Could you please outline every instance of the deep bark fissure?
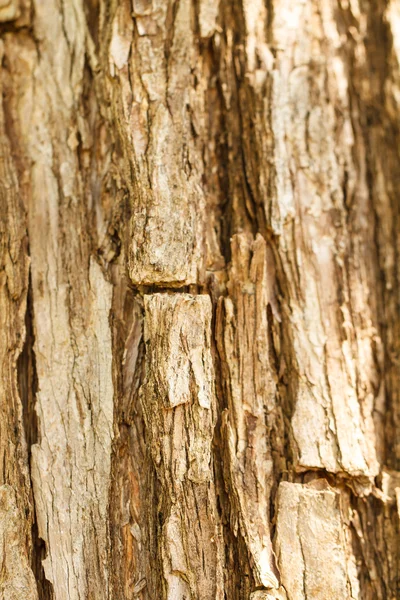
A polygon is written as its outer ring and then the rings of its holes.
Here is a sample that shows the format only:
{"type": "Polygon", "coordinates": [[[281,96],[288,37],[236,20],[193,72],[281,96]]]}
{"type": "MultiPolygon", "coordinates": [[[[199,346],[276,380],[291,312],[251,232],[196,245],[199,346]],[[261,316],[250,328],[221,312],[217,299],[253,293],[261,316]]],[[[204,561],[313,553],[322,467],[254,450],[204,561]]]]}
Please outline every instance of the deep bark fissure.
{"type": "Polygon", "coordinates": [[[37,508],[32,488],[31,465],[31,451],[32,445],[38,443],[38,425],[35,405],[38,386],[34,345],[35,341],[34,330],[34,316],[31,273],[29,273],[29,278],[25,319],[25,339],[22,351],[18,359],[17,368],[19,393],[23,411],[23,420],[24,430],[27,447],[29,476],[32,498],[33,520],[31,531],[32,542],[31,559],[31,568],[36,581],[39,600],[54,600],[53,585],[46,579],[42,562],[47,553],[45,542],[39,536],[37,524],[37,508]]]}

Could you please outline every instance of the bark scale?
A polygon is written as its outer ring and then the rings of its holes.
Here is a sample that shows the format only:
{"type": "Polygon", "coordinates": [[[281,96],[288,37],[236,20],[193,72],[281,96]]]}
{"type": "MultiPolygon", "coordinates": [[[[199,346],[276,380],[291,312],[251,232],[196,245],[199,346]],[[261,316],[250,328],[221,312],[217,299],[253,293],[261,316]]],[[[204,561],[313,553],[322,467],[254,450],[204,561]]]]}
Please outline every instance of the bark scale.
{"type": "Polygon", "coordinates": [[[399,596],[400,408],[399,112],[400,94],[400,13],[396,0],[219,0],[69,0],[7,0],[0,5],[2,103],[0,107],[0,316],[1,320],[0,479],[0,593],[4,599],[54,600],[211,599],[291,600],[394,599],[399,596]]]}

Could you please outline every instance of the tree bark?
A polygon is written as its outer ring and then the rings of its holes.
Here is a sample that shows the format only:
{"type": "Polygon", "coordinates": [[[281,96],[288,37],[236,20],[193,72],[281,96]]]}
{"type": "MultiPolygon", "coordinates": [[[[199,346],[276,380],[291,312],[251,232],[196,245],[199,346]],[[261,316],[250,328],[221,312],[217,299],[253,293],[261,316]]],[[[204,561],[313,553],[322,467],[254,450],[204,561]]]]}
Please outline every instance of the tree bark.
{"type": "Polygon", "coordinates": [[[400,596],[400,124],[400,7],[395,0],[5,0],[0,1],[1,104],[0,109],[0,597],[6,600],[223,600],[394,600],[400,596]]]}

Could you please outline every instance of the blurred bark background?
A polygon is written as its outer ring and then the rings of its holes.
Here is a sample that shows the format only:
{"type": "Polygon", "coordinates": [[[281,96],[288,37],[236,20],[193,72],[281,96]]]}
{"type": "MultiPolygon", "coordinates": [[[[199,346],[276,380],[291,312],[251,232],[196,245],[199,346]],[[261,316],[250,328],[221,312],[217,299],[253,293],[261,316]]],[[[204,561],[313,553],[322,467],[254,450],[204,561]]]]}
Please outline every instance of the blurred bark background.
{"type": "Polygon", "coordinates": [[[390,0],[1,0],[0,211],[0,597],[6,600],[240,600],[394,600],[399,597],[400,410],[400,3],[390,0]]]}

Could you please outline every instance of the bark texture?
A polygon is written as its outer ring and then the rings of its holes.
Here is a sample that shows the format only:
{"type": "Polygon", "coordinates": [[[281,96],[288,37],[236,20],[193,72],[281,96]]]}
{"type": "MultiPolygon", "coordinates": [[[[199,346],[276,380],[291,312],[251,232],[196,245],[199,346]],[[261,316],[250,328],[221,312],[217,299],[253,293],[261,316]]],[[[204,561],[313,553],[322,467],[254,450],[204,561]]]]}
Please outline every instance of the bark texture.
{"type": "Polygon", "coordinates": [[[1,105],[0,123],[0,597],[9,600],[185,600],[394,600],[400,596],[400,125],[400,7],[395,0],[0,0],[1,105]]]}

